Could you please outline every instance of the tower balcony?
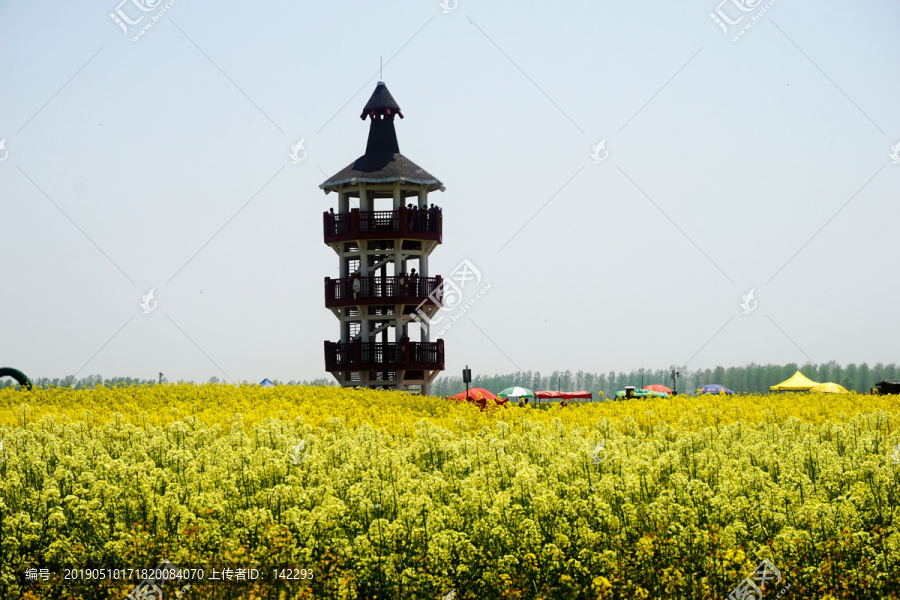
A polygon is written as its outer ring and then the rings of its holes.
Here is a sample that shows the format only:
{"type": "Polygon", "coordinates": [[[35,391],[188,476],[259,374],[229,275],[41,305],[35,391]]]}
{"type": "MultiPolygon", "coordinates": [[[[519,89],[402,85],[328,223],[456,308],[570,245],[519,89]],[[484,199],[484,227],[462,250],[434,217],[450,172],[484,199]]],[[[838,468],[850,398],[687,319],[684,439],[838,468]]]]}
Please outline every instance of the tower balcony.
{"type": "Polygon", "coordinates": [[[441,308],[443,299],[443,281],[441,277],[376,276],[354,277],[334,279],[325,278],[325,304],[327,308],[334,308],[357,305],[404,304],[418,305],[423,303],[441,308]]]}
{"type": "Polygon", "coordinates": [[[417,342],[383,343],[355,341],[346,343],[324,341],[326,370],[330,372],[347,371],[387,371],[410,370],[424,371],[444,369],[444,344],[442,339],[435,342],[417,342]]]}
{"type": "Polygon", "coordinates": [[[399,238],[417,240],[442,242],[442,213],[438,210],[410,210],[402,206],[399,210],[387,211],[362,211],[352,208],[349,213],[337,213],[325,212],[323,216],[324,240],[326,244],[357,240],[382,239],[392,239],[399,238]]]}

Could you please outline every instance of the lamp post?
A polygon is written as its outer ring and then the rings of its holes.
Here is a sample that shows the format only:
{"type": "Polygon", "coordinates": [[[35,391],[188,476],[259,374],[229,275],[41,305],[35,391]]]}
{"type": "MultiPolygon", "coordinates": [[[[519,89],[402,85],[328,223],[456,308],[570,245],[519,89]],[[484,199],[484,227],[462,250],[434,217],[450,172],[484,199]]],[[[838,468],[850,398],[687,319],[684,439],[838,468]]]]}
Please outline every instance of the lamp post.
{"type": "Polygon", "coordinates": [[[671,372],[670,376],[673,381],[673,395],[677,395],[677,378],[680,376],[680,372],[677,371],[673,368],[671,372]]]}

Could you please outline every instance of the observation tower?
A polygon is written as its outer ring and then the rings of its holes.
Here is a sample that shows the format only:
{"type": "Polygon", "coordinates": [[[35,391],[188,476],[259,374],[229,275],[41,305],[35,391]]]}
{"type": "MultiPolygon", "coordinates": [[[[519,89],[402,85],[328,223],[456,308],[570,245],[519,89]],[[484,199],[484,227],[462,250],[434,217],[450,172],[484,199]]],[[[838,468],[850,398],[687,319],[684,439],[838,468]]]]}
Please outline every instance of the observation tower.
{"type": "Polygon", "coordinates": [[[343,387],[420,389],[422,394],[428,394],[433,380],[444,368],[444,340],[430,341],[429,319],[442,307],[443,280],[429,271],[429,255],[442,241],[442,214],[440,208],[429,204],[428,193],[445,188],[440,181],[400,153],[394,123],[395,116],[403,117],[399,106],[383,82],[379,82],[360,115],[370,120],[366,153],[319,186],[327,193],[337,192],[337,210],[331,209],[323,214],[324,242],[338,254],[339,278],[325,277],[325,304],[340,321],[340,342],[324,341],[325,367],[343,387]]]}

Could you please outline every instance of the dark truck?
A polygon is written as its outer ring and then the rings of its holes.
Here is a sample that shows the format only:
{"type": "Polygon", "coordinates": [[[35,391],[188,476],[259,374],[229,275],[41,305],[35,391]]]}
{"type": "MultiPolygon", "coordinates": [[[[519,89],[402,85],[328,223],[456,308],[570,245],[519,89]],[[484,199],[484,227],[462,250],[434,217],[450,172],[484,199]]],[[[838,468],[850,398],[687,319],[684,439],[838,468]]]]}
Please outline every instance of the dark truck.
{"type": "Polygon", "coordinates": [[[872,394],[900,394],[900,381],[892,380],[887,381],[882,381],[876,384],[871,391],[872,394]]]}
{"type": "Polygon", "coordinates": [[[639,399],[650,398],[667,398],[671,395],[665,393],[642,389],[638,389],[634,386],[626,386],[623,390],[616,392],[616,400],[623,400],[635,398],[639,399]]]}

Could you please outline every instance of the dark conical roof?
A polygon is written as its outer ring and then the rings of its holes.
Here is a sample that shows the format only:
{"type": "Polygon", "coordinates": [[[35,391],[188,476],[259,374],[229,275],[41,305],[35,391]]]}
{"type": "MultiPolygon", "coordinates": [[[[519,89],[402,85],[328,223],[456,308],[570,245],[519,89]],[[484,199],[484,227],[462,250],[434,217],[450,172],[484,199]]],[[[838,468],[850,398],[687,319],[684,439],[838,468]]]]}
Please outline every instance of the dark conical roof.
{"type": "Polygon", "coordinates": [[[373,111],[382,111],[398,113],[403,119],[403,115],[400,112],[400,107],[387,88],[384,82],[379,81],[373,93],[365,106],[361,115],[362,120],[373,111]]]}
{"type": "Polygon", "coordinates": [[[343,184],[356,182],[379,183],[398,181],[404,181],[409,183],[429,186],[431,190],[438,189],[443,190],[444,186],[438,179],[399,153],[394,154],[364,155],[331,177],[319,187],[327,192],[334,188],[343,184]]]}
{"type": "Polygon", "coordinates": [[[376,88],[363,110],[362,117],[371,116],[369,135],[365,154],[331,177],[319,187],[327,193],[341,184],[360,182],[379,183],[402,181],[420,185],[427,185],[431,190],[438,189],[443,191],[444,187],[440,181],[400,153],[394,126],[394,114],[403,118],[399,106],[383,82],[378,82],[376,88]]]}

